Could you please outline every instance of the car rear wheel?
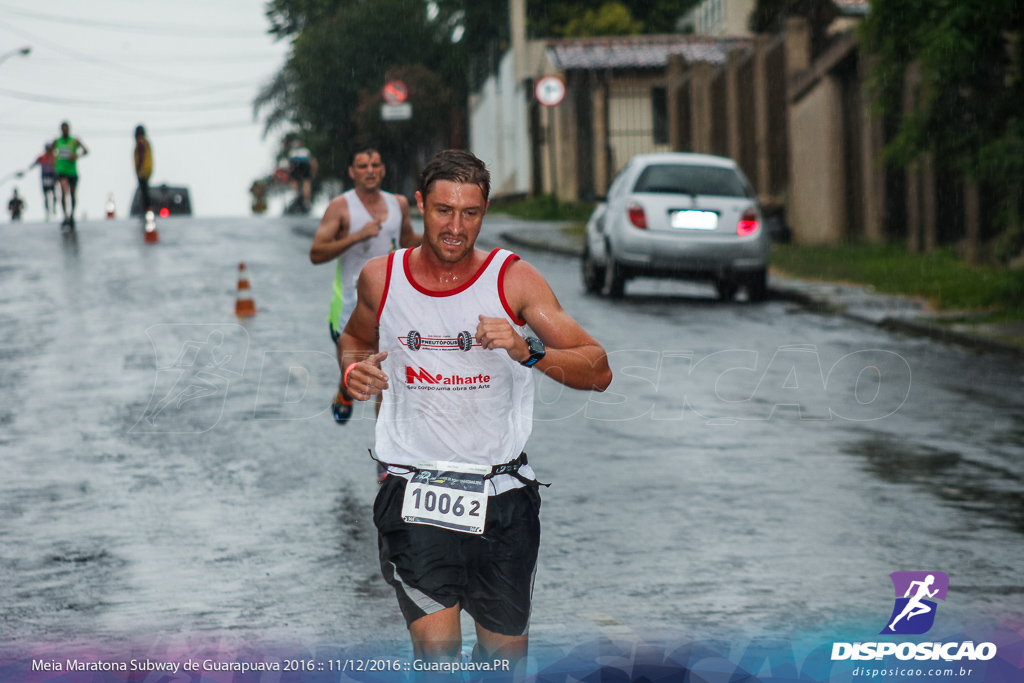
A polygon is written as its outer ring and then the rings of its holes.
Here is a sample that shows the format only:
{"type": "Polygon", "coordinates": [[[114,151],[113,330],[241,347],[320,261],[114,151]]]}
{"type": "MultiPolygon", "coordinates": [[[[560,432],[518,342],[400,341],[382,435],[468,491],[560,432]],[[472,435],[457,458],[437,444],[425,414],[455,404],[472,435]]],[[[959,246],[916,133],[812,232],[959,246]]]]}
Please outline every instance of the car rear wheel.
{"type": "Polygon", "coordinates": [[[749,300],[758,303],[766,301],[768,297],[766,270],[762,269],[752,274],[749,278],[746,284],[746,288],[749,300]]]}
{"type": "Polygon", "coordinates": [[[735,280],[728,278],[723,278],[716,281],[716,287],[719,299],[726,302],[733,300],[738,290],[738,285],[735,280]]]}
{"type": "Polygon", "coordinates": [[[604,283],[603,293],[610,298],[620,298],[624,296],[625,279],[622,267],[614,258],[609,249],[608,254],[608,262],[604,270],[604,283]]]}
{"type": "Polygon", "coordinates": [[[597,264],[592,257],[588,246],[585,246],[581,264],[583,281],[586,293],[600,293],[605,279],[605,269],[597,264]]]}

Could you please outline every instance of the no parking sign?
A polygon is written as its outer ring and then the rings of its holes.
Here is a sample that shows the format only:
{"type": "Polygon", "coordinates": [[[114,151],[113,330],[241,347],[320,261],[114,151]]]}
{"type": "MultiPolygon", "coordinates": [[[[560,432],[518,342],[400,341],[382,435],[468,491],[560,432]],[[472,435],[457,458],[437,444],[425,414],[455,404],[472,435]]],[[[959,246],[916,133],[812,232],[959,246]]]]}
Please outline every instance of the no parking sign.
{"type": "Polygon", "coordinates": [[[541,78],[535,83],[534,93],[537,100],[540,104],[549,107],[554,107],[561,103],[565,96],[566,92],[566,86],[560,77],[548,75],[541,78]]]}

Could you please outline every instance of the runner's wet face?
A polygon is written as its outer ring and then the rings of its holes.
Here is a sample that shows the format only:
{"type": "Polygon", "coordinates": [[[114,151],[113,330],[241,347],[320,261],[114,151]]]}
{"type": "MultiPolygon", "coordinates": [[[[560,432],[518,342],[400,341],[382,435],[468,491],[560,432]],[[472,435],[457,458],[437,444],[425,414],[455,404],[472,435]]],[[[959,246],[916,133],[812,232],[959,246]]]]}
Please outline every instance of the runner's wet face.
{"type": "Polygon", "coordinates": [[[62,136],[64,137],[68,137],[69,135],[69,128],[68,124],[62,124],[61,127],[62,136]]]}
{"type": "Polygon", "coordinates": [[[430,188],[426,197],[417,191],[416,199],[424,220],[424,243],[442,263],[457,263],[471,253],[481,228],[483,218],[489,203],[484,199],[482,189],[477,184],[465,184],[439,179],[430,188]]]}
{"type": "Polygon", "coordinates": [[[349,168],[349,174],[358,190],[369,191],[379,189],[381,181],[385,174],[385,168],[378,153],[366,154],[356,154],[353,164],[349,168]]]}

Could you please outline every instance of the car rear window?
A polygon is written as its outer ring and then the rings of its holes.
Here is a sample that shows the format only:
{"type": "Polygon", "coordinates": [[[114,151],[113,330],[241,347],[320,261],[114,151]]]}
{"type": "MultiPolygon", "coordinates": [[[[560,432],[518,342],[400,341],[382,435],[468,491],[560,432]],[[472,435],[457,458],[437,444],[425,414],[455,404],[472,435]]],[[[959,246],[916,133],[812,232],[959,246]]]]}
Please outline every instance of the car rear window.
{"type": "Polygon", "coordinates": [[[749,197],[747,186],[733,169],[709,166],[670,164],[649,165],[640,175],[632,191],[639,193],[660,193],[706,195],[734,197],[749,197]]]}

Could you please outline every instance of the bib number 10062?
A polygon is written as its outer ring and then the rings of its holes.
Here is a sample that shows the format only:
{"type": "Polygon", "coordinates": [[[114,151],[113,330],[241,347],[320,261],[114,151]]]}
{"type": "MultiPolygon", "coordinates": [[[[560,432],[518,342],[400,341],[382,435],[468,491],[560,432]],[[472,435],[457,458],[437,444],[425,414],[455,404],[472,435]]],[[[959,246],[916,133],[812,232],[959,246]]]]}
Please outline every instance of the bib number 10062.
{"type": "Polygon", "coordinates": [[[485,483],[481,474],[420,469],[407,484],[402,509],[403,520],[409,523],[430,525],[471,534],[482,534],[484,530],[488,497],[484,490],[485,483]]]}
{"type": "Polygon", "coordinates": [[[417,487],[413,490],[412,495],[415,501],[414,506],[417,510],[421,509],[421,496],[422,498],[422,509],[428,512],[434,512],[436,507],[437,512],[444,515],[450,512],[457,518],[466,515],[468,519],[474,517],[479,518],[480,502],[476,500],[467,501],[469,506],[468,511],[464,503],[465,495],[460,495],[453,501],[453,495],[446,493],[437,494],[429,488],[425,490],[417,487]]]}

